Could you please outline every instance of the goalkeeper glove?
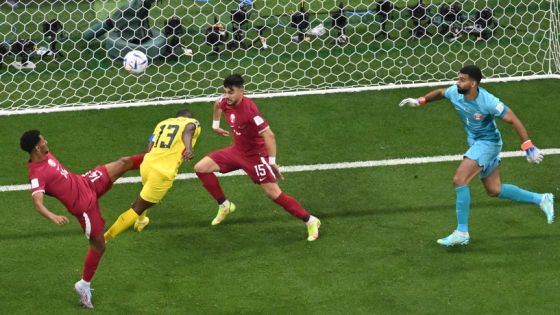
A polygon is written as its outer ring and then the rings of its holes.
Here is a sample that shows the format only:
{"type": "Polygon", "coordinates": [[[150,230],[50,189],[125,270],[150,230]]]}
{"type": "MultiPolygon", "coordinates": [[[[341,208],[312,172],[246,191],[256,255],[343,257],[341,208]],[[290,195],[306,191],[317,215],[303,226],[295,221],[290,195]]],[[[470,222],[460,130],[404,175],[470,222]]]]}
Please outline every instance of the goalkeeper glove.
{"type": "Polygon", "coordinates": [[[423,105],[426,103],[426,99],[423,97],[421,97],[417,99],[413,98],[408,98],[404,99],[399,103],[399,107],[407,106],[412,107],[418,107],[423,105]]]}
{"type": "Polygon", "coordinates": [[[521,146],[521,149],[525,152],[528,162],[538,164],[543,161],[544,155],[538,148],[534,146],[531,140],[526,140],[528,141],[523,142],[521,146]]]}

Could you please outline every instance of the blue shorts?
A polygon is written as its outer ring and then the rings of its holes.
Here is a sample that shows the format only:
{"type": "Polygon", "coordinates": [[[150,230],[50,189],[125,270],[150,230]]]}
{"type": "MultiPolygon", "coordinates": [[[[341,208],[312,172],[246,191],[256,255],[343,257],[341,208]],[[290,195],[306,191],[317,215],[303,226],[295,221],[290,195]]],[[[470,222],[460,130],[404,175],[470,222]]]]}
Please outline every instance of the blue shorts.
{"type": "Polygon", "coordinates": [[[494,142],[488,141],[479,141],[475,141],[475,142],[464,155],[466,157],[472,160],[476,161],[479,166],[482,167],[482,171],[480,174],[480,178],[482,179],[486,177],[492,173],[499,165],[501,161],[499,155],[502,148],[502,144],[494,142]]]}

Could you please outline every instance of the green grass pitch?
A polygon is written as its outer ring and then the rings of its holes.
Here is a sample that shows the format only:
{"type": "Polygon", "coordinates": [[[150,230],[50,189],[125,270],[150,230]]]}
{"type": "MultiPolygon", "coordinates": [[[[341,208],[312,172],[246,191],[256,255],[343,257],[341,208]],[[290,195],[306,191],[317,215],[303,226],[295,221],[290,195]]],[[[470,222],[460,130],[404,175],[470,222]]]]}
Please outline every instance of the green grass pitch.
{"type": "MultiPolygon", "coordinates": [[[[128,230],[110,243],[93,280],[95,312],[105,314],[537,314],[555,314],[560,272],[558,268],[560,237],[558,222],[550,226],[537,206],[487,198],[478,179],[472,182],[471,243],[467,248],[443,249],[434,240],[450,233],[455,224],[453,177],[457,162],[416,165],[289,173],[280,185],[323,221],[320,240],[308,244],[304,225],[270,202],[246,176],[221,178],[225,193],[239,208],[220,227],[209,226],[217,207],[197,180],[176,181],[163,203],[151,209],[151,224],[141,235],[128,230]]],[[[466,149],[464,132],[452,107],[444,101],[418,109],[401,109],[396,106],[401,98],[425,94],[430,89],[410,89],[375,92],[255,100],[277,136],[280,165],[293,165],[370,160],[463,153],[466,149]]],[[[80,278],[87,241],[73,218],[68,226],[58,227],[36,214],[28,191],[1,193],[0,253],[0,311],[4,314],[85,314],[71,285],[80,278]]],[[[26,183],[26,154],[17,147],[20,134],[27,129],[39,128],[47,138],[52,152],[71,170],[79,173],[122,156],[142,151],[155,123],[174,114],[182,105],[1,117],[0,186],[26,183]]],[[[558,80],[484,85],[518,113],[536,145],[543,148],[559,148],[558,80]]],[[[558,178],[560,155],[550,155],[539,165],[531,165],[523,158],[504,158],[501,168],[502,180],[534,191],[560,193],[558,178]]],[[[140,189],[140,184],[117,185],[100,200],[107,226],[133,201],[140,189]]],[[[229,141],[211,133],[211,103],[186,105],[198,116],[204,128],[196,150],[196,161],[212,150],[228,145],[229,141]]],[[[500,122],[505,151],[517,150],[520,144],[512,127],[500,122]]],[[[67,213],[59,202],[49,197],[46,204],[56,213],[67,213]]],[[[182,166],[181,172],[192,172],[192,162],[182,166]]]]}

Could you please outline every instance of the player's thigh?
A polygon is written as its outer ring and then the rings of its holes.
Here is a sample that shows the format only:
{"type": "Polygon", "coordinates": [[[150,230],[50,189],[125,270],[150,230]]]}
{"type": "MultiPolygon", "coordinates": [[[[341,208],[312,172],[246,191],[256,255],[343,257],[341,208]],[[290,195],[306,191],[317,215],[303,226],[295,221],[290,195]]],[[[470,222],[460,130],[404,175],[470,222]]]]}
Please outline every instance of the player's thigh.
{"type": "Polygon", "coordinates": [[[479,174],[483,169],[478,165],[476,161],[471,159],[465,156],[457,169],[453,179],[454,184],[457,186],[461,186],[469,184],[475,176],[479,174]]]}
{"type": "Polygon", "coordinates": [[[481,179],[486,190],[487,194],[494,197],[499,195],[501,191],[501,180],[500,175],[499,168],[495,167],[493,170],[489,175],[481,179]]]}
{"type": "Polygon", "coordinates": [[[213,159],[208,156],[205,156],[199,161],[195,164],[194,168],[195,172],[202,173],[210,173],[220,171],[220,167],[219,166],[213,159]]]}
{"type": "Polygon", "coordinates": [[[140,197],[144,200],[150,203],[156,204],[160,202],[171,188],[173,183],[173,179],[168,178],[155,172],[152,172],[143,185],[142,189],[140,193],[140,197]]]}
{"type": "Polygon", "coordinates": [[[240,163],[243,169],[255,184],[276,183],[277,179],[271,167],[267,162],[267,160],[265,157],[257,155],[253,155],[249,156],[246,156],[239,159],[238,163],[240,163]]]}
{"type": "MultiPolygon", "coordinates": [[[[204,164],[200,165],[203,172],[213,172],[218,171],[222,173],[227,173],[242,168],[241,161],[242,163],[241,154],[235,150],[231,147],[230,147],[212,152],[200,161],[201,163],[204,159],[204,164]],[[206,166],[206,168],[204,168],[201,166],[206,166]]],[[[194,170],[198,172],[196,165],[194,170]]]]}
{"type": "Polygon", "coordinates": [[[131,157],[122,157],[115,161],[108,163],[104,165],[107,170],[109,176],[113,182],[117,180],[120,177],[127,171],[131,169],[133,163],[131,157]]]}
{"type": "Polygon", "coordinates": [[[465,157],[475,161],[481,168],[481,178],[485,178],[489,175],[499,166],[500,162],[499,154],[501,150],[502,145],[498,143],[487,141],[476,141],[469,149],[465,154],[465,157]]]}
{"type": "Polygon", "coordinates": [[[78,220],[85,234],[85,237],[89,240],[93,238],[97,238],[103,235],[105,225],[105,221],[101,214],[98,202],[96,202],[91,208],[84,212],[79,214],[74,214],[78,220]]]}
{"type": "Polygon", "coordinates": [[[108,171],[104,165],[95,167],[95,168],[82,175],[88,182],[92,190],[94,190],[98,198],[105,194],[112,186],[113,182],[108,173],[108,171]]]}

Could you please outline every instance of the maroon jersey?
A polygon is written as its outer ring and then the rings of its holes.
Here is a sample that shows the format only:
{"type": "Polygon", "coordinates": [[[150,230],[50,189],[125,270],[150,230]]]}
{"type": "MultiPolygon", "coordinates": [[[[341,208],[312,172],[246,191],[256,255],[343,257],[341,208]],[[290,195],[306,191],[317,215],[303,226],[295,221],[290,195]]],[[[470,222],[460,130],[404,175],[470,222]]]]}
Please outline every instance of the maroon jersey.
{"type": "Polygon", "coordinates": [[[95,191],[92,190],[86,178],[68,171],[65,168],[50,152],[41,162],[28,162],[29,178],[31,185],[32,194],[42,192],[57,199],[62,202],[69,211],[74,214],[88,211],[88,209],[97,203],[97,197],[95,191]]]}
{"type": "Polygon", "coordinates": [[[236,106],[231,106],[227,104],[227,98],[222,98],[219,103],[219,107],[224,113],[227,122],[233,134],[234,142],[233,147],[246,155],[257,154],[268,155],[264,143],[264,139],[259,135],[270,126],[268,123],[261,115],[257,107],[253,101],[247,97],[243,97],[240,103],[236,106]]]}

